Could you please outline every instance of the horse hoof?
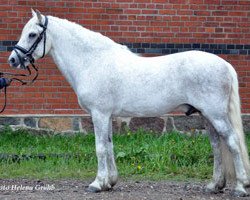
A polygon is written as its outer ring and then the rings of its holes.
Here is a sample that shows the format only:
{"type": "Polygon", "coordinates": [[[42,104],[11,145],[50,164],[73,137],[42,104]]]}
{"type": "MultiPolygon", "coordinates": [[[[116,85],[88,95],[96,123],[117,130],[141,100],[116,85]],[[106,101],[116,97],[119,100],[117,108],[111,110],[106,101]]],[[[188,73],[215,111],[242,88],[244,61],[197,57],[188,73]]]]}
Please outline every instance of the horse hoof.
{"type": "Polygon", "coordinates": [[[91,193],[98,193],[102,191],[98,188],[92,186],[88,186],[89,187],[85,190],[88,192],[91,193]]]}
{"type": "Polygon", "coordinates": [[[234,197],[246,197],[250,195],[245,191],[237,190],[233,190],[235,191],[232,191],[231,195],[234,197]]]}
{"type": "Polygon", "coordinates": [[[206,187],[205,186],[204,191],[205,193],[212,194],[216,194],[220,192],[219,190],[214,189],[206,187]]]}

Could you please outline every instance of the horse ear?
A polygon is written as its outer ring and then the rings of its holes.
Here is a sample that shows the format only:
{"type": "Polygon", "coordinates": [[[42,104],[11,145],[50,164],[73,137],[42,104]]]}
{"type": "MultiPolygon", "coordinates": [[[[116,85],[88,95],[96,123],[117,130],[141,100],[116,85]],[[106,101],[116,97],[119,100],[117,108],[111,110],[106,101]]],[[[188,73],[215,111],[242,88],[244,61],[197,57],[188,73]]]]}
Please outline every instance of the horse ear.
{"type": "Polygon", "coordinates": [[[37,16],[39,23],[42,23],[42,15],[39,10],[36,9],[36,12],[35,12],[37,16]]]}
{"type": "Polygon", "coordinates": [[[31,8],[32,16],[35,17],[36,16],[36,12],[31,8]]]}
{"type": "Polygon", "coordinates": [[[38,21],[38,23],[41,23],[42,21],[42,16],[39,10],[35,9],[37,10],[35,11],[31,8],[32,15],[33,17],[37,17],[38,21]]]}

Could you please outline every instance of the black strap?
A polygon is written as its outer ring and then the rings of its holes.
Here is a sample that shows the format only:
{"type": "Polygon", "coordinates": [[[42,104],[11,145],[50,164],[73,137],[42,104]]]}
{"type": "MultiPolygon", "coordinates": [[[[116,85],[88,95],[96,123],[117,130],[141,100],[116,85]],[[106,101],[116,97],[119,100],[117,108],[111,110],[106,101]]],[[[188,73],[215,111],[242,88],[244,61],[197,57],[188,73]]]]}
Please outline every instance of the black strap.
{"type": "Polygon", "coordinates": [[[18,45],[16,45],[15,44],[14,49],[17,49],[21,51],[22,53],[27,54],[29,52],[27,50],[22,47],[18,45]]]}
{"type": "Polygon", "coordinates": [[[44,43],[43,54],[41,58],[43,58],[45,55],[46,41],[46,32],[44,32],[44,43]]]}
{"type": "Polygon", "coordinates": [[[0,111],[1,114],[5,109],[7,104],[7,86],[5,86],[4,89],[4,105],[0,111]]]}
{"type": "Polygon", "coordinates": [[[43,32],[42,32],[44,36],[43,39],[44,37],[44,43],[43,54],[41,58],[43,58],[45,55],[46,41],[47,36],[46,38],[46,33],[48,22],[48,18],[49,17],[45,16],[45,22],[43,26],[43,24],[39,24],[39,27],[40,25],[43,29],[43,32]]]}

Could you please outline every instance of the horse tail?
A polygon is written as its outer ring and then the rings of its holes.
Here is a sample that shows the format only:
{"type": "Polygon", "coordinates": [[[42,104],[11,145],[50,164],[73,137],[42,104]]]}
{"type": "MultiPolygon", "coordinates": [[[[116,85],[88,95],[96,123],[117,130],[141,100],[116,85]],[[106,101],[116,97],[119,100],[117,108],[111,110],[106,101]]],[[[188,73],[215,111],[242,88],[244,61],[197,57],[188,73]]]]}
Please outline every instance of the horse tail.
{"type": "MultiPolygon", "coordinates": [[[[227,63],[232,79],[231,92],[229,102],[229,114],[228,112],[230,122],[231,122],[232,127],[237,135],[239,140],[240,151],[243,161],[244,166],[249,178],[250,178],[250,164],[249,159],[248,152],[245,140],[245,136],[243,130],[242,120],[241,115],[241,111],[238,81],[237,75],[236,72],[232,66],[228,63],[227,63]]],[[[231,153],[228,148],[224,141],[221,140],[222,157],[223,165],[226,171],[226,178],[231,180],[236,178],[234,165],[231,153]]]]}

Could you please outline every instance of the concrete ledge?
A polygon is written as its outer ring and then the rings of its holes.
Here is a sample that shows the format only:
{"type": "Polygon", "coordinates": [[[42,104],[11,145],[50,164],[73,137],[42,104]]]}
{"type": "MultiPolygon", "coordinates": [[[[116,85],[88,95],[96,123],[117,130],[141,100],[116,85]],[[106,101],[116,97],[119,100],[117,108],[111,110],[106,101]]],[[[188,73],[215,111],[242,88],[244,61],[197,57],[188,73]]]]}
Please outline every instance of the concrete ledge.
{"type": "MultiPolygon", "coordinates": [[[[23,115],[15,116],[0,116],[0,127],[9,126],[14,129],[24,128],[29,130],[37,134],[39,131],[42,135],[46,132],[52,133],[71,134],[77,132],[81,132],[85,134],[93,131],[93,124],[90,116],[88,115],[23,115]]],[[[166,116],[159,117],[137,118],[139,117],[127,118],[122,118],[118,117],[113,119],[113,133],[123,133],[129,131],[137,131],[138,129],[142,129],[158,133],[162,133],[168,131],[176,130],[181,131],[192,133],[201,132],[199,131],[205,132],[205,125],[204,121],[202,117],[198,115],[189,116],[189,117],[182,115],[164,115],[166,116]]],[[[250,131],[250,115],[243,115],[242,117],[244,129],[245,133],[250,131]]]]}

